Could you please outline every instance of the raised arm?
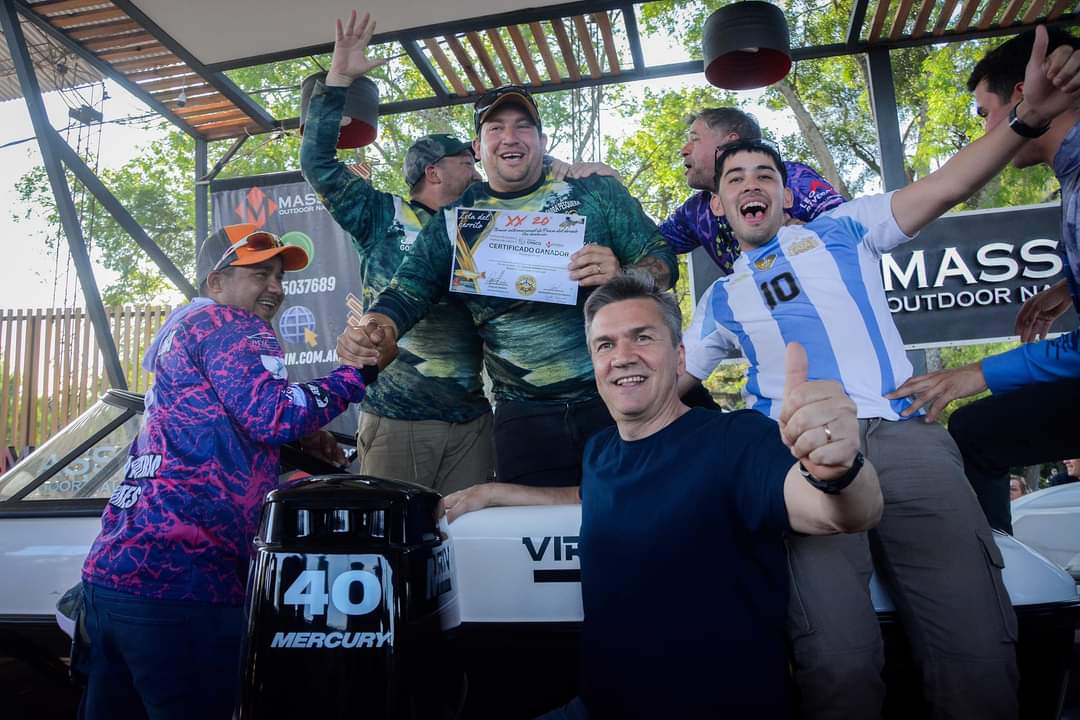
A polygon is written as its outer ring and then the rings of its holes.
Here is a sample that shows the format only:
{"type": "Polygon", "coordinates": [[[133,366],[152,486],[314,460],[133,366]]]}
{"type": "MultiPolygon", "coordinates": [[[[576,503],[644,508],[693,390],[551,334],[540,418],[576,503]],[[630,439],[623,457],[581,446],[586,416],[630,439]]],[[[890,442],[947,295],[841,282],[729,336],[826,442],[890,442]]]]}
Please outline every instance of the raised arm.
{"type": "Polygon", "coordinates": [[[393,217],[393,196],[376,190],[365,180],[349,171],[346,165],[337,158],[337,144],[347,89],[354,79],[386,61],[367,59],[366,48],[375,24],[366,15],[358,25],[355,10],[345,27],[339,19],[333,60],[325,82],[317,84],[309,100],[300,154],[301,168],[304,176],[338,224],[353,236],[354,241],[362,251],[372,242],[380,239],[381,231],[376,226],[383,216],[393,217]]]}
{"type": "MultiPolygon", "coordinates": [[[[892,199],[892,212],[901,230],[912,236],[942,214],[979,190],[1004,167],[1027,140],[1011,128],[1008,123],[999,123],[981,138],[963,148],[938,170],[895,193],[892,199]]],[[[1036,31],[1036,37],[1026,69],[1022,99],[1015,109],[1016,117],[1031,128],[1045,127],[1052,119],[1073,105],[1080,83],[1080,53],[1067,46],[1059,46],[1047,57],[1048,40],[1045,28],[1040,26],[1036,31]]]]}

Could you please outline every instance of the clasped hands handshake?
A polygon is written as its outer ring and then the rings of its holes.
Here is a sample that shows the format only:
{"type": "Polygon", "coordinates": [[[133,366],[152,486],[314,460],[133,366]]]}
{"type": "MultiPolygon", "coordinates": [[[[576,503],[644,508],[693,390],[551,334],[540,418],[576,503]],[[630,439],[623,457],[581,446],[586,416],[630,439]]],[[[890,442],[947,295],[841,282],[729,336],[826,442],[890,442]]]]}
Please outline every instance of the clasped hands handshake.
{"type": "Polygon", "coordinates": [[[347,319],[347,328],[337,339],[337,354],[340,362],[358,368],[375,365],[382,370],[394,360],[398,354],[396,326],[387,316],[376,313],[361,314],[351,309],[347,319]]]}

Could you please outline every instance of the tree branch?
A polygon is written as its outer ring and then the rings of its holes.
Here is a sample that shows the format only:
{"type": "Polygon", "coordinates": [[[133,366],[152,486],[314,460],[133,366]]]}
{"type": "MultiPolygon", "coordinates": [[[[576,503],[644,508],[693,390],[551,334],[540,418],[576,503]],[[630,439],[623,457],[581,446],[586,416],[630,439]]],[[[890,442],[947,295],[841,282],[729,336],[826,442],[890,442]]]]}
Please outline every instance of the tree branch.
{"type": "Polygon", "coordinates": [[[831,152],[820,129],[810,113],[800,99],[796,90],[787,79],[779,81],[775,86],[791,109],[804,138],[809,145],[819,165],[822,175],[844,196],[849,197],[850,193],[845,183],[839,173],[831,152]]]}

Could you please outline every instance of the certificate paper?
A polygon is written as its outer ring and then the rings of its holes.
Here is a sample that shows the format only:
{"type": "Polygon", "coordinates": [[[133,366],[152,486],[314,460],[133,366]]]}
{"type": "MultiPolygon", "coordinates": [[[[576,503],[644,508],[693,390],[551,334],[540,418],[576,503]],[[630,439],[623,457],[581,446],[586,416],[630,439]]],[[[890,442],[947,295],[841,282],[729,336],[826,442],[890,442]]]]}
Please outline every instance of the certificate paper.
{"type": "Polygon", "coordinates": [[[577,302],[578,283],[570,279],[568,268],[570,256],[584,245],[586,216],[471,208],[457,208],[451,235],[455,238],[450,290],[455,292],[515,299],[573,305],[577,302]]]}

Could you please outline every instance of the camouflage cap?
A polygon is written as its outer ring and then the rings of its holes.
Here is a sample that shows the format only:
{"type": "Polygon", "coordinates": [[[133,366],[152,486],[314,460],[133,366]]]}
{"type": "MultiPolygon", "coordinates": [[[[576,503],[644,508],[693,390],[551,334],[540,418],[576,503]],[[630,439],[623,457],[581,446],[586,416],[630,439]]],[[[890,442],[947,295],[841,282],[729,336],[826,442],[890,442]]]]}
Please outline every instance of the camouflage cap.
{"type": "Polygon", "coordinates": [[[427,167],[436,163],[443,158],[468,152],[472,155],[472,147],[470,143],[464,142],[448,134],[434,134],[424,136],[415,141],[406,153],[403,170],[407,185],[411,188],[424,176],[427,167]]]}

